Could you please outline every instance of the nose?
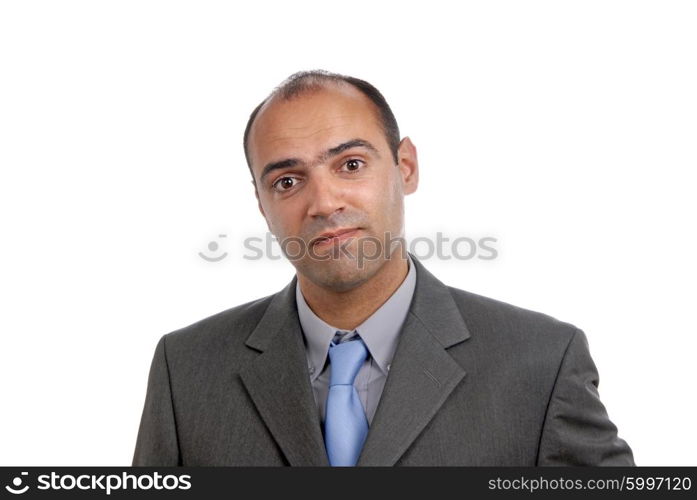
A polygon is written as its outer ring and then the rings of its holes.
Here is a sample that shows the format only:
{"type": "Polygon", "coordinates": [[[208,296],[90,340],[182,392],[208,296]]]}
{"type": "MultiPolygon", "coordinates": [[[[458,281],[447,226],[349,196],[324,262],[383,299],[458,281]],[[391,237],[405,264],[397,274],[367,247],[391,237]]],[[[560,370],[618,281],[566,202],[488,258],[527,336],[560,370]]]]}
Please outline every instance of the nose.
{"type": "Polygon", "coordinates": [[[315,172],[316,175],[310,177],[308,181],[310,189],[306,191],[310,197],[308,209],[308,215],[312,217],[328,217],[338,211],[343,210],[344,206],[342,186],[339,179],[333,179],[330,174],[325,173],[315,172]]]}

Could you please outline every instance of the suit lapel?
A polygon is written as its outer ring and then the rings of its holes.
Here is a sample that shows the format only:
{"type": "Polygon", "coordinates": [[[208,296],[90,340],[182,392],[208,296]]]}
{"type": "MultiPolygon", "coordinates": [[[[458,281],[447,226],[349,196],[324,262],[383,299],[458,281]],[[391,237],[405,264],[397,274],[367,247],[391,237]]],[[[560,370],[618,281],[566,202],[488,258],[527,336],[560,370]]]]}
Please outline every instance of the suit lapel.
{"type": "Polygon", "coordinates": [[[410,309],[400,334],[398,344],[378,407],[357,465],[362,466],[391,466],[395,464],[434,416],[452,391],[465,376],[465,370],[447,353],[446,348],[468,339],[470,335],[462,317],[447,287],[435,277],[412,255],[417,271],[417,281],[410,309]]]}
{"type": "MultiPolygon", "coordinates": [[[[395,464],[433,417],[452,391],[465,376],[465,371],[445,350],[469,338],[469,331],[447,287],[434,276],[412,255],[417,273],[415,290],[379,404],[357,465],[362,466],[391,466],[395,464]]],[[[261,353],[240,372],[240,376],[263,420],[291,465],[296,466],[329,465],[307,367],[307,360],[295,300],[296,276],[284,289],[275,295],[261,320],[245,343],[261,353]]]]}
{"type": "Polygon", "coordinates": [[[261,416],[291,465],[296,466],[308,466],[329,465],[321,432],[320,422],[307,368],[307,361],[295,301],[295,290],[296,276],[284,290],[275,295],[260,322],[246,341],[246,345],[262,353],[240,372],[241,378],[261,416]]]}

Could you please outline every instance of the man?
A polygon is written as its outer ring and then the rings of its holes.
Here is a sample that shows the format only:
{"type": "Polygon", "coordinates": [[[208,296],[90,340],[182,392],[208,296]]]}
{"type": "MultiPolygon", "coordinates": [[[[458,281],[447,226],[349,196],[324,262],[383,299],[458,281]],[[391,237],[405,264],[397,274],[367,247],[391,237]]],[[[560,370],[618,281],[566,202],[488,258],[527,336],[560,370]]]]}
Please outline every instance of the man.
{"type": "Polygon", "coordinates": [[[598,377],[583,331],[551,317],[444,285],[405,249],[403,198],[418,186],[417,151],[408,137],[401,139],[395,118],[380,92],[363,80],[319,71],[293,74],[253,111],[243,140],[260,212],[298,272],[281,292],[227,310],[162,337],[155,349],[133,465],[452,466],[459,465],[633,465],[633,454],[609,419],[597,393],[598,377]]]}

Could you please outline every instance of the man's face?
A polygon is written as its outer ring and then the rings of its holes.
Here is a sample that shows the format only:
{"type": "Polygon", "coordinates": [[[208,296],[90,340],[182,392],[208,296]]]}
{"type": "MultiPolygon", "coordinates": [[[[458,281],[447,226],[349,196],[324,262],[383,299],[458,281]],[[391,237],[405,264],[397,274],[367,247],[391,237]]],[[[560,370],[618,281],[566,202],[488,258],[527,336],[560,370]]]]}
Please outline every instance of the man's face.
{"type": "MultiPolygon", "coordinates": [[[[373,277],[390,257],[390,239],[403,238],[404,215],[403,196],[415,190],[418,179],[415,150],[407,138],[400,146],[400,163],[396,166],[375,107],[369,99],[352,86],[328,84],[325,88],[286,100],[273,100],[267,103],[258,114],[250,133],[248,145],[260,211],[265,218],[270,231],[275,235],[286,255],[299,273],[317,285],[337,291],[349,290],[373,277]],[[337,239],[320,239],[323,233],[345,230],[354,230],[337,239]]],[[[401,248],[393,243],[391,251],[396,253],[401,248]]]]}

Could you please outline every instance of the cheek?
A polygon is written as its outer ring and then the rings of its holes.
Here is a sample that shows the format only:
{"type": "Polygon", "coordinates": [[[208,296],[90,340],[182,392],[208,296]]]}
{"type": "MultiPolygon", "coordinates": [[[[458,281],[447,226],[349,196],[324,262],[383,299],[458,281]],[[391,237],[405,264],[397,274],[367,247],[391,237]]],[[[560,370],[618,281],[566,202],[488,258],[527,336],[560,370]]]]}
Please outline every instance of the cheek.
{"type": "Polygon", "coordinates": [[[390,188],[386,190],[385,201],[388,206],[385,207],[386,215],[389,219],[388,223],[391,227],[389,228],[396,231],[400,231],[403,225],[404,211],[403,204],[404,200],[403,187],[401,183],[401,178],[394,176],[390,188]]]}
{"type": "Polygon", "coordinates": [[[402,210],[402,190],[398,180],[393,176],[389,176],[380,185],[380,189],[371,190],[370,205],[365,207],[369,210],[372,220],[379,226],[390,227],[397,223],[402,210]]]}
{"type": "Polygon", "coordinates": [[[301,225],[295,211],[290,206],[286,206],[281,210],[275,211],[269,214],[267,211],[267,220],[271,231],[276,237],[280,238],[298,235],[301,225]]]}
{"type": "Polygon", "coordinates": [[[398,210],[400,208],[401,200],[403,196],[403,190],[399,173],[396,167],[391,169],[387,177],[385,188],[382,195],[383,202],[390,207],[390,211],[398,210]]]}

